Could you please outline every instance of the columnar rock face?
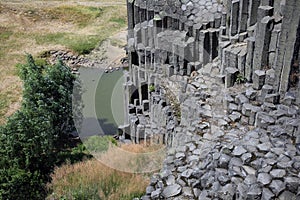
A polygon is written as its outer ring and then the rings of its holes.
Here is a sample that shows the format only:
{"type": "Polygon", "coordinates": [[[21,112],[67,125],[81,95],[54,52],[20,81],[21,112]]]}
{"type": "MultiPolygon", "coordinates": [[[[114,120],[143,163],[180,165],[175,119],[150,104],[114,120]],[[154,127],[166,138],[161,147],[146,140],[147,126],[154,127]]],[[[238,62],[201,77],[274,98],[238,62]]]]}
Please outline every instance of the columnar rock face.
{"type": "Polygon", "coordinates": [[[169,151],[161,173],[154,176],[143,199],[300,199],[300,107],[300,71],[299,67],[300,53],[300,1],[294,0],[128,0],[128,44],[129,72],[126,83],[124,84],[128,115],[125,126],[121,126],[123,133],[135,143],[144,142],[162,143],[168,145],[169,151]]]}

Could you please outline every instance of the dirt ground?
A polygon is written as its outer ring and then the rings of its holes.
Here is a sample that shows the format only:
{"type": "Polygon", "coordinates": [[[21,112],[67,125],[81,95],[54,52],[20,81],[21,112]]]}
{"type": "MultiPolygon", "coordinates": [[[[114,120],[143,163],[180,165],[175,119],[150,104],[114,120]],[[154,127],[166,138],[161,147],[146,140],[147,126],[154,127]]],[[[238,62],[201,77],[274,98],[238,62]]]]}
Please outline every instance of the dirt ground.
{"type": "Polygon", "coordinates": [[[126,56],[126,52],[124,48],[126,44],[127,40],[127,30],[123,30],[110,37],[106,40],[97,48],[88,55],[86,56],[90,59],[92,60],[99,59],[97,60],[102,60],[101,64],[95,67],[105,68],[112,67],[112,68],[121,66],[120,65],[120,59],[126,56]]]}

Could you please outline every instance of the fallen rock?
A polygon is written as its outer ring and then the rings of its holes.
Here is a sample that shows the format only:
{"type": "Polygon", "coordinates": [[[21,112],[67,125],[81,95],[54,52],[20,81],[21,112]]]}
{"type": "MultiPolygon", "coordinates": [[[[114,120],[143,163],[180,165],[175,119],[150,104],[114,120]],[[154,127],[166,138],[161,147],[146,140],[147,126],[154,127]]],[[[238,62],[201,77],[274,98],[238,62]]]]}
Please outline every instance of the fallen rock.
{"type": "Polygon", "coordinates": [[[163,197],[168,198],[173,197],[179,194],[180,194],[182,189],[180,185],[176,184],[168,186],[163,190],[162,195],[163,197]]]}

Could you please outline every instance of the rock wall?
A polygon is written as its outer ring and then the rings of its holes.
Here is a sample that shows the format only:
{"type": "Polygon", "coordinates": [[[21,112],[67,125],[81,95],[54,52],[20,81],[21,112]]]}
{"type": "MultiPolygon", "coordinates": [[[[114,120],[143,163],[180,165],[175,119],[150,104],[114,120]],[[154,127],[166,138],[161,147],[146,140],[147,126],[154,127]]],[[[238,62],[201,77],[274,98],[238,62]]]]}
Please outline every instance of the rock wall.
{"type": "Polygon", "coordinates": [[[126,92],[125,99],[128,114],[125,125],[121,127],[124,134],[134,142],[151,142],[168,144],[169,150],[162,171],[153,177],[143,199],[295,199],[300,198],[300,117],[299,49],[300,45],[300,1],[293,0],[140,0],[128,0],[128,42],[129,72],[124,87],[126,92]]]}

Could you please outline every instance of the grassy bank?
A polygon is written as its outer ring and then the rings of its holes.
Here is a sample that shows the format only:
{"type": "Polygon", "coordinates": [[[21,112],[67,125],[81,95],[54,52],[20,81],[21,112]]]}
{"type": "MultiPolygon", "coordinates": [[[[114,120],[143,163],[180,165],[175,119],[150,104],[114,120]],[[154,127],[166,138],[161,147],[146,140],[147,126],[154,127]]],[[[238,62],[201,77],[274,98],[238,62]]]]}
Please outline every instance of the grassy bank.
{"type": "MultiPolygon", "coordinates": [[[[5,123],[7,117],[18,109],[20,100],[22,86],[17,75],[15,65],[25,59],[25,52],[37,56],[49,50],[63,50],[67,49],[79,54],[87,54],[106,38],[120,30],[126,26],[126,7],[123,5],[117,5],[120,1],[116,1],[116,6],[100,6],[101,1],[94,2],[92,1],[82,1],[82,5],[74,4],[67,0],[63,1],[57,1],[54,3],[46,0],[38,4],[34,1],[30,1],[15,3],[6,1],[0,2],[0,75],[0,124],[5,123]],[[98,7],[95,3],[100,3],[98,7]]],[[[114,0],[109,3],[113,4],[114,0]]]]}

